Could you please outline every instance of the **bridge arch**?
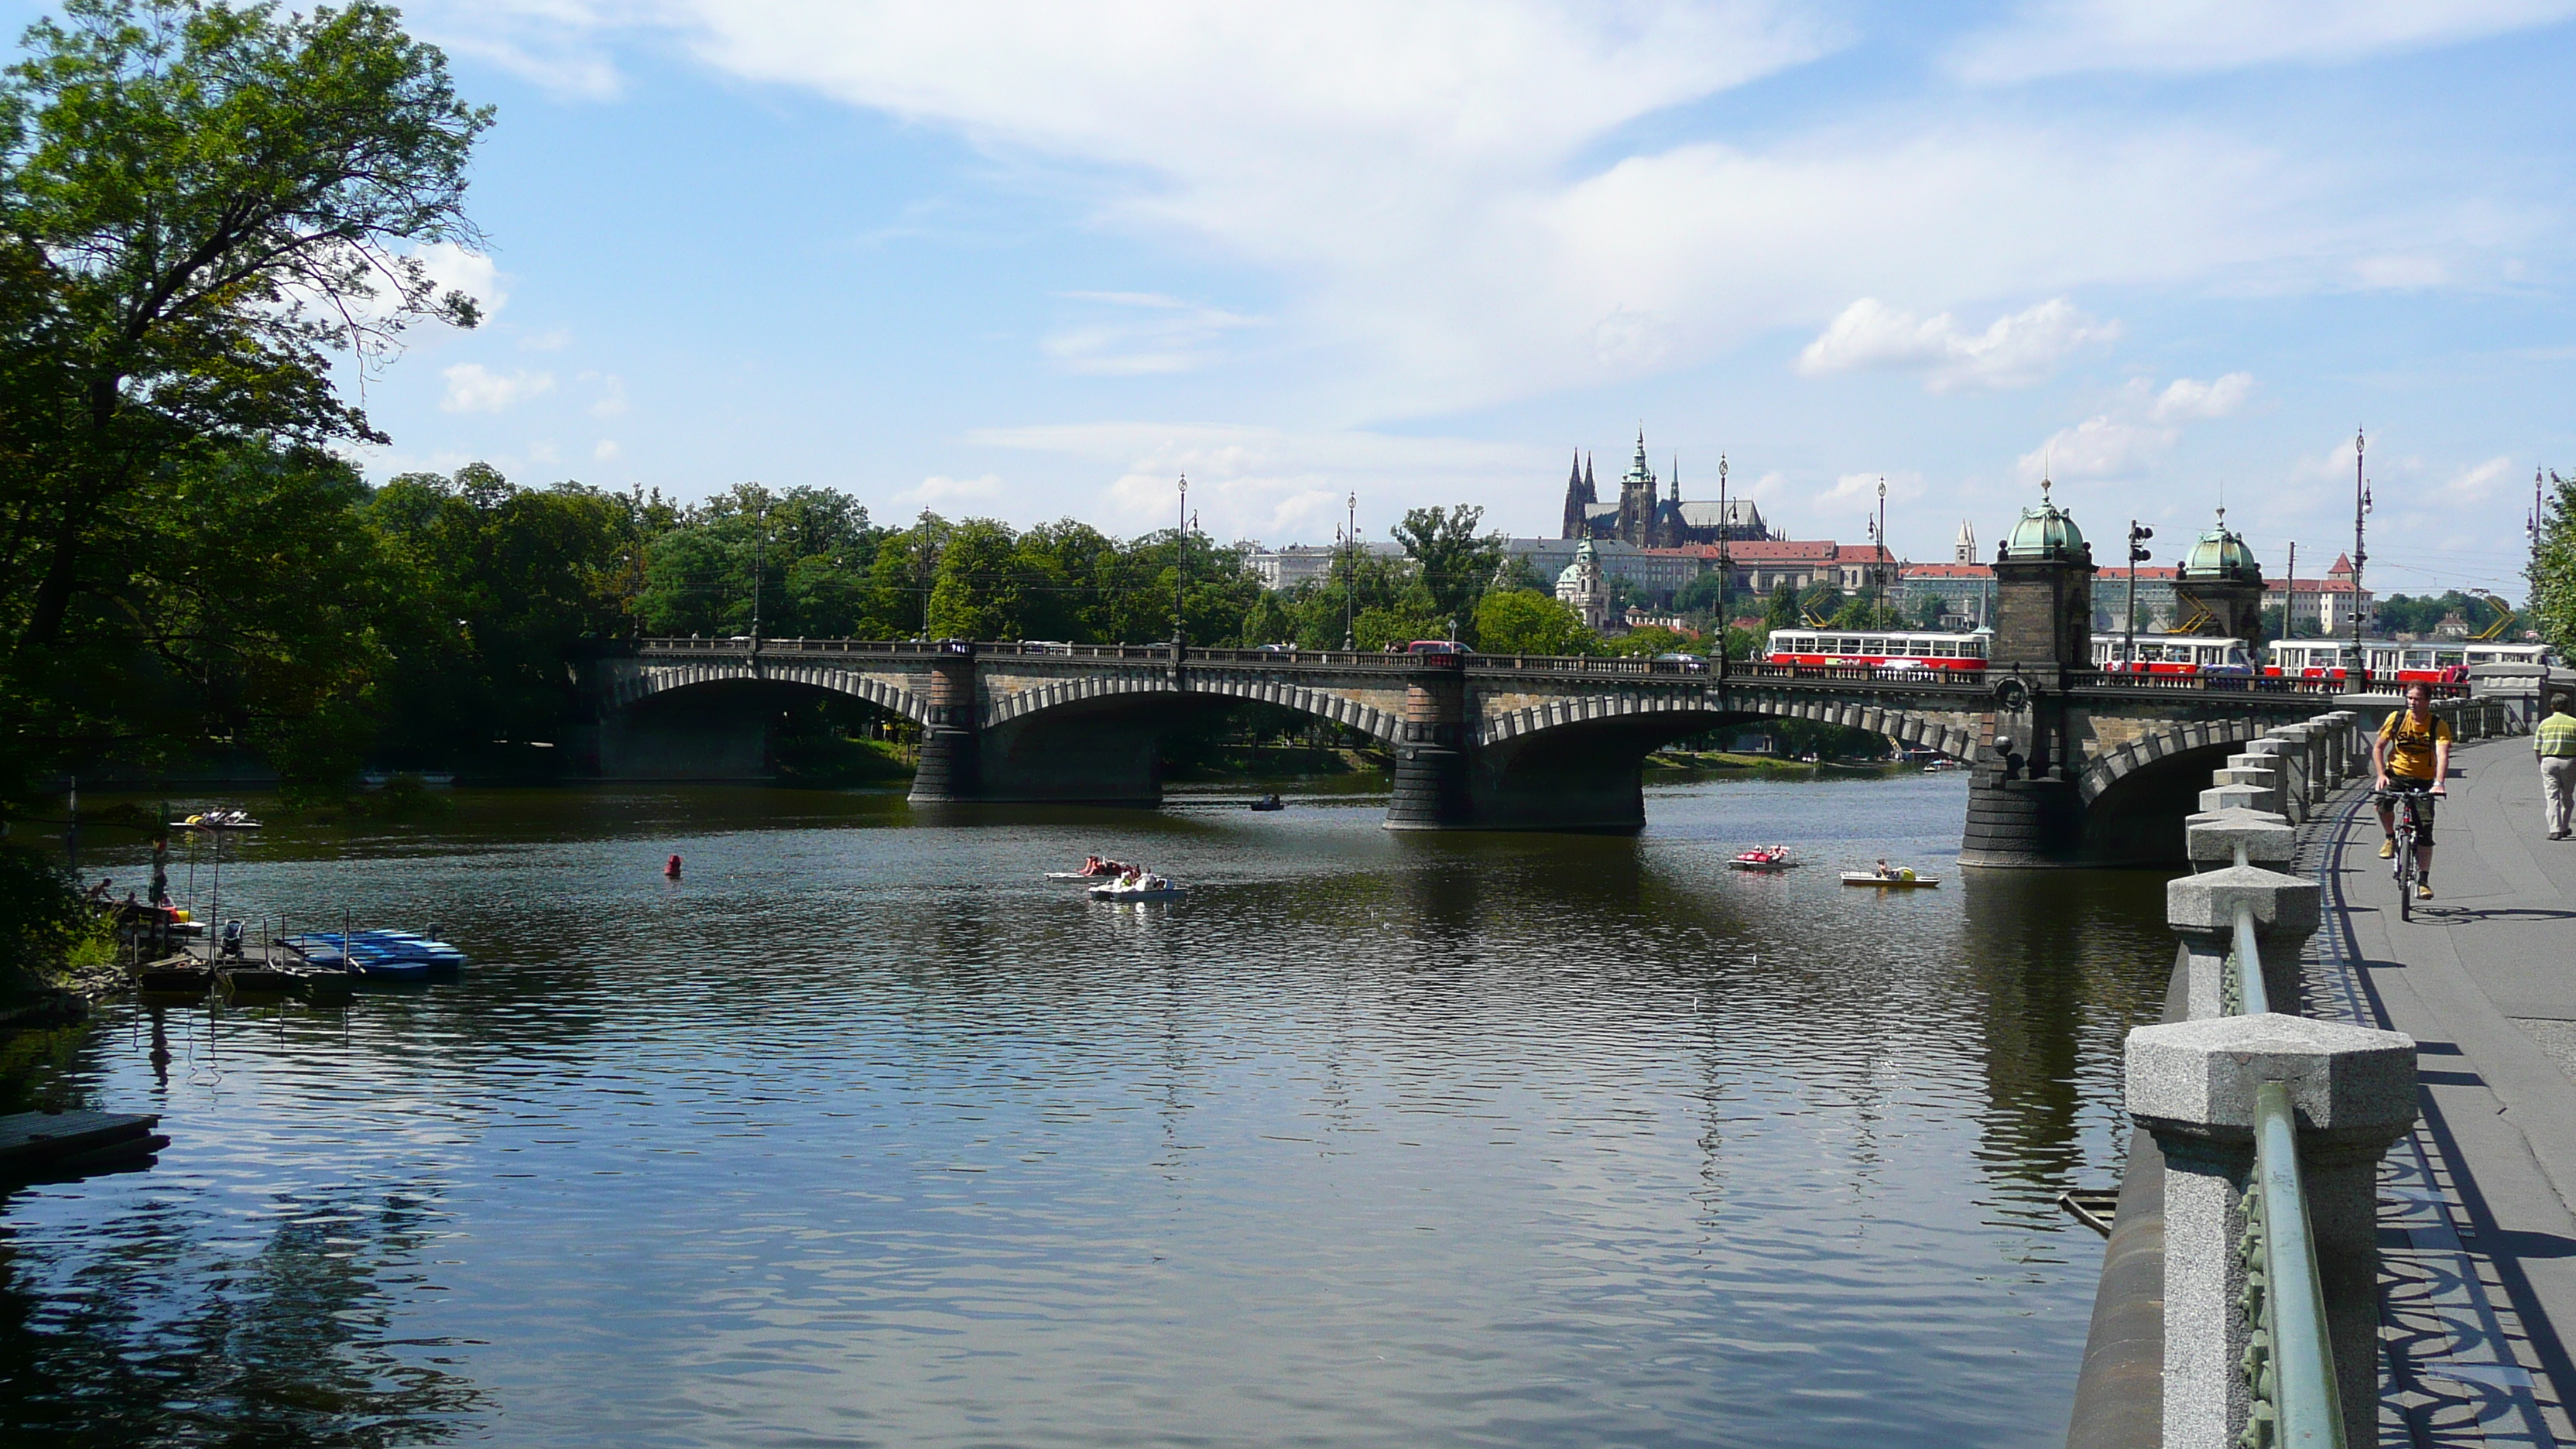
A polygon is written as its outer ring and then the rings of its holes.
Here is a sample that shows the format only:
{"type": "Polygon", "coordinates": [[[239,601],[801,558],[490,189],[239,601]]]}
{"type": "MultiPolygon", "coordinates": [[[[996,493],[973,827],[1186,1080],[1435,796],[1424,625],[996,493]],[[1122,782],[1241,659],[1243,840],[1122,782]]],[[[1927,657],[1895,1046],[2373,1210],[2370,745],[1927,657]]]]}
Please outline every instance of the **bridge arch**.
{"type": "Polygon", "coordinates": [[[1499,745],[1555,730],[1605,722],[1670,723],[1670,737],[1678,737],[1739,720],[1758,718],[1796,719],[1871,731],[1910,746],[1933,749],[1958,758],[1971,757],[1979,736],[1964,713],[1913,710],[1757,689],[1734,688],[1659,695],[1605,694],[1564,697],[1491,716],[1477,723],[1475,745],[1499,745]]]}
{"type": "Polygon", "coordinates": [[[619,661],[606,681],[607,702],[612,709],[623,709],[648,699],[706,685],[745,682],[798,685],[856,698],[918,724],[928,722],[928,701],[901,676],[890,679],[826,663],[715,657],[668,663],[619,661]]]}
{"type": "Polygon", "coordinates": [[[1137,704],[1210,697],[1279,706],[1357,730],[1390,745],[1401,737],[1401,717],[1348,694],[1280,678],[1192,669],[1179,686],[1163,671],[1087,675],[1062,679],[987,699],[978,723],[989,730],[1057,710],[1103,700],[1131,700],[1137,704]]]}
{"type": "Polygon", "coordinates": [[[2078,796],[2088,807],[2141,771],[2178,769],[2203,770],[2209,753],[2223,748],[2232,754],[2267,733],[2271,723],[2260,719],[2235,719],[2183,722],[2148,734],[2099,757],[2084,770],[2078,781],[2078,796]]]}

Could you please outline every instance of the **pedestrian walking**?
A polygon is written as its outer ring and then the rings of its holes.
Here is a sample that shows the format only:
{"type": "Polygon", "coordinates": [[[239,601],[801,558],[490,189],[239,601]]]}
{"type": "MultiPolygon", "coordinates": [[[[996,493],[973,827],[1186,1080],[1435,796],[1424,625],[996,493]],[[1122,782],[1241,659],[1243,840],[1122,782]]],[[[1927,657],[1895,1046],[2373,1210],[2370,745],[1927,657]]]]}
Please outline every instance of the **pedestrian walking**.
{"type": "Polygon", "coordinates": [[[2571,833],[2571,813],[2576,813],[2576,693],[2560,692],[2552,695],[2551,711],[2534,729],[2534,746],[2541,774],[2544,820],[2549,841],[2567,840],[2571,833]]]}

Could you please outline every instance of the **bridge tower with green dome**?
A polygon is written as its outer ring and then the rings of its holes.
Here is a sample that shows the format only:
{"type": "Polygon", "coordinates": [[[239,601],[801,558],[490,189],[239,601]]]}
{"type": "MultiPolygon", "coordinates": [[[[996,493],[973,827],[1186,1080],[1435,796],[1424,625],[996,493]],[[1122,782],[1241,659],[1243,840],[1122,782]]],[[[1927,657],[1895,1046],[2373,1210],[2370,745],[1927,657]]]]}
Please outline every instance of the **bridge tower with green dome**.
{"type": "Polygon", "coordinates": [[[2241,536],[2227,528],[2223,505],[2212,528],[2200,534],[2178,571],[2175,590],[2182,617],[2179,632],[2246,640],[2250,648],[2260,642],[2265,585],[2260,565],[2241,536]]]}
{"type": "Polygon", "coordinates": [[[2025,868],[2075,863],[2080,853],[2085,811],[2079,788],[2084,747],[2070,729],[2069,690],[2091,667],[2093,553],[2073,518],[2054,503],[2044,478],[2040,506],[2025,510],[1997,551],[1995,622],[1986,675],[1993,697],[1992,725],[1975,764],[1960,862],[1964,866],[2025,868]]]}

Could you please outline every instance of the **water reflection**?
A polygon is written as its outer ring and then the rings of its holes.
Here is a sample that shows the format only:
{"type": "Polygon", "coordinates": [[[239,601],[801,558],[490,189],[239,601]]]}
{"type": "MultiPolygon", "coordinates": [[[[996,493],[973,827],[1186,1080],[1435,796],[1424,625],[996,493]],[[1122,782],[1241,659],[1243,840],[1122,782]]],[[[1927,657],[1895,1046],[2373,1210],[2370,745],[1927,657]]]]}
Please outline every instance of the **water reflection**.
{"type": "Polygon", "coordinates": [[[96,1403],[136,1399],[86,1442],[190,1442],[237,1423],[275,1442],[413,1442],[451,1433],[517,1444],[849,1442],[2052,1443],[2080,1352],[2094,1248],[2046,1209],[2057,1187],[2113,1161],[2118,1032],[2154,1006],[2165,964],[2154,881],[2077,875],[1902,894],[1841,890],[1831,869],[1888,854],[1948,870],[1963,803],[1956,780],[1658,790],[1639,839],[1389,836],[1375,800],[1299,800],[1291,810],[952,812],[916,828],[899,799],[684,790],[475,797],[426,827],[271,831],[226,878],[227,900],[295,918],[437,919],[476,959],[461,982],[347,1007],[126,1014],[56,1065],[50,1091],[129,1108],[162,1099],[176,1143],[153,1174],[42,1190],[11,1202],[1,1417],[69,1432],[96,1403]],[[1107,905],[1039,877],[1090,850],[1147,860],[1194,887],[1183,902],[1107,905]],[[1817,867],[1778,878],[1727,873],[1725,855],[1770,840],[1798,845],[1817,867]]]}
{"type": "Polygon", "coordinates": [[[185,1195],[158,1195],[93,1225],[100,1251],[76,1254],[14,1233],[0,1240],[0,1399],[15,1442],[84,1445],[198,1443],[249,1446],[386,1445],[440,1442],[478,1429],[491,1405],[453,1368],[452,1345],[397,1338],[408,1301],[423,1281],[413,1262],[429,1238],[429,1213],[418,1196],[387,1195],[273,1203],[267,1227],[213,1222],[185,1195]]]}

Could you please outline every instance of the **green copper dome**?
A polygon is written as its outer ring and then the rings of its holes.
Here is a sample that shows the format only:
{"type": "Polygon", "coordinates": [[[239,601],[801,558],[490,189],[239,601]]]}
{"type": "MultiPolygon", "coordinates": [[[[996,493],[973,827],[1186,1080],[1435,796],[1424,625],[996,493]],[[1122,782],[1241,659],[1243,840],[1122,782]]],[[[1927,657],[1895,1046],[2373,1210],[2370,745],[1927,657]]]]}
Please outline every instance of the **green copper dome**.
{"type": "Polygon", "coordinates": [[[2241,537],[2226,528],[2221,507],[2215,526],[2199,536],[2183,563],[2181,577],[2188,580],[2249,579],[2259,577],[2259,563],[2241,537]]]}
{"type": "Polygon", "coordinates": [[[2087,557],[2087,546],[2079,529],[2069,515],[2058,509],[2048,497],[2049,484],[2043,480],[2043,503],[2037,509],[2025,509],[2000,550],[2004,560],[2079,560],[2087,557]]]}

